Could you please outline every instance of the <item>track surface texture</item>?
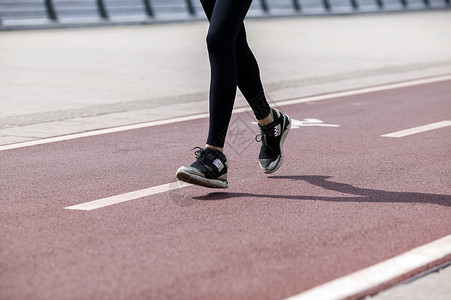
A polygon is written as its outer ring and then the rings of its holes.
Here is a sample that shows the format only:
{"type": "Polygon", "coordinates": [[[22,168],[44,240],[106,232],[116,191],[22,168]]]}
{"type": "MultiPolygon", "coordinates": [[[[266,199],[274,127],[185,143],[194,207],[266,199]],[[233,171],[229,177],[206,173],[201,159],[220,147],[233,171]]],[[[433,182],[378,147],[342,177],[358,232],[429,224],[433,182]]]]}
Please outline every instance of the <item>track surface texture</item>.
{"type": "Polygon", "coordinates": [[[403,88],[280,107],[294,119],[312,125],[316,119],[333,126],[294,126],[286,139],[284,163],[278,172],[270,176],[261,173],[257,160],[259,145],[253,138],[258,133],[250,112],[233,114],[225,152],[229,161],[229,190],[216,190],[189,186],[89,211],[67,210],[68,206],[173,182],[177,168],[194,160],[191,147],[202,146],[209,120],[201,119],[17,149],[1,151],[0,299],[282,299],[383,261],[440,238],[451,234],[451,126],[399,138],[381,137],[385,134],[451,119],[451,80],[403,88]]]}

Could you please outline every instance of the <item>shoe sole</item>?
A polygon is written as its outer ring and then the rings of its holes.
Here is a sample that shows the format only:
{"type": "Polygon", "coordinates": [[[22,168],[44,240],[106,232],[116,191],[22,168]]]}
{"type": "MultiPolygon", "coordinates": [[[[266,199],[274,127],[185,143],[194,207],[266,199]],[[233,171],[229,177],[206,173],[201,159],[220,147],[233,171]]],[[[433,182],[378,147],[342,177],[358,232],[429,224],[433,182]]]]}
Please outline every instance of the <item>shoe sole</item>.
{"type": "Polygon", "coordinates": [[[276,168],[270,169],[266,169],[264,168],[260,165],[262,172],[266,174],[270,174],[275,172],[279,169],[282,164],[283,160],[283,144],[289,131],[290,131],[292,122],[290,117],[286,115],[287,118],[289,123],[288,126],[284,132],[283,132],[280,143],[279,144],[281,151],[281,153],[279,157],[279,161],[275,167],[276,168]]]}
{"type": "MultiPolygon", "coordinates": [[[[177,171],[176,175],[179,180],[192,184],[199,185],[204,187],[213,188],[228,188],[228,183],[226,180],[222,179],[210,179],[194,174],[190,173],[185,170],[185,167],[181,166],[177,171]]],[[[221,176],[224,177],[225,175],[221,176]]]]}

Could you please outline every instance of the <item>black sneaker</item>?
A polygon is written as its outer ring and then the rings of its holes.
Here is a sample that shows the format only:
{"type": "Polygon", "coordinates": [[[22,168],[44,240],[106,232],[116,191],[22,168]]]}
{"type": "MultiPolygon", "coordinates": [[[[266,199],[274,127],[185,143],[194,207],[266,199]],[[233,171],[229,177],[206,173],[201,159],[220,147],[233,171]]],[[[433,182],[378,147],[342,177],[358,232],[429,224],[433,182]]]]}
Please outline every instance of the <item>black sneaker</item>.
{"type": "Polygon", "coordinates": [[[256,137],[256,140],[262,142],[262,144],[259,156],[259,161],[262,172],[268,174],[277,171],[281,166],[283,159],[283,154],[282,147],[286,137],[291,127],[291,121],[290,117],[275,109],[272,109],[274,118],[273,122],[264,126],[259,126],[261,134],[256,137]],[[257,138],[261,135],[261,139],[257,138]]]}
{"type": "Polygon", "coordinates": [[[176,175],[179,180],[193,184],[199,185],[212,188],[228,188],[227,175],[228,163],[225,155],[221,152],[215,149],[207,147],[203,149],[198,147],[195,153],[197,160],[188,167],[183,166],[178,169],[176,175]]]}

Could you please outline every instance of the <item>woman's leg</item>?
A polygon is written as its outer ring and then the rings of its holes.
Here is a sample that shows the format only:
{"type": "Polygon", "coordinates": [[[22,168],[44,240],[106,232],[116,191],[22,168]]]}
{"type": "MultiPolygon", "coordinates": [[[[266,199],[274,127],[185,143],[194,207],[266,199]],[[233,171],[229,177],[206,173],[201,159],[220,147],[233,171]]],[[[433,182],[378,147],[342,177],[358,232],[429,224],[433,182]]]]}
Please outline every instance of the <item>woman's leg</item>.
{"type": "Polygon", "coordinates": [[[254,56],[247,43],[245,28],[243,23],[240,29],[236,44],[237,69],[238,85],[242,93],[245,97],[252,109],[258,121],[261,134],[261,139],[262,145],[260,150],[259,159],[260,167],[264,173],[272,173],[278,170],[282,163],[283,159],[282,146],[291,126],[291,121],[288,116],[275,109],[271,109],[266,99],[260,77],[258,64],[254,56]]]}
{"type": "Polygon", "coordinates": [[[237,66],[238,86],[240,90],[252,109],[257,120],[263,120],[269,116],[272,117],[270,107],[266,99],[260,76],[258,64],[247,42],[245,27],[243,23],[240,29],[236,45],[237,66]]]}
{"type": "Polygon", "coordinates": [[[252,0],[201,0],[203,6],[210,21],[209,31],[207,37],[207,46],[209,55],[211,70],[210,93],[210,117],[209,132],[206,145],[222,148],[225,142],[225,138],[230,120],[236,94],[236,90],[238,82],[237,69],[237,59],[236,50],[237,38],[242,27],[243,21],[246,15],[252,0]]]}
{"type": "MultiPolygon", "coordinates": [[[[237,67],[237,85],[253,110],[257,120],[261,120],[264,125],[273,121],[270,107],[266,99],[260,77],[260,73],[257,61],[248,45],[244,23],[242,23],[239,30],[235,45],[235,51],[237,67]]],[[[211,19],[216,0],[201,0],[205,13],[209,21],[211,19]]]]}
{"type": "Polygon", "coordinates": [[[236,40],[244,19],[252,0],[200,0],[210,21],[210,25],[207,37],[207,41],[211,70],[210,95],[210,125],[206,148],[196,151],[197,160],[188,167],[182,166],[177,171],[177,178],[183,181],[208,187],[223,188],[228,188],[227,175],[228,164],[226,157],[222,152],[236,94],[237,82],[237,60],[235,50],[236,40]]]}

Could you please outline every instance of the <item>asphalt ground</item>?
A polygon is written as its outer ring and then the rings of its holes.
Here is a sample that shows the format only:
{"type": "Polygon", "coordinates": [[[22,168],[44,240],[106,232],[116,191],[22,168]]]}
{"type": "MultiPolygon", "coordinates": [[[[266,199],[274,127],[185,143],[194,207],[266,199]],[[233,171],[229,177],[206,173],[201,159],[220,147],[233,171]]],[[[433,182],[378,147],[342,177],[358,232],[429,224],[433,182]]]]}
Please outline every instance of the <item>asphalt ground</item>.
{"type": "MultiPolygon", "coordinates": [[[[42,77],[19,84],[20,80],[2,75],[10,81],[2,91],[2,111],[4,146],[1,152],[2,227],[1,232],[1,297],[8,299],[44,299],[235,298],[282,299],[307,291],[396,257],[450,235],[450,102],[451,82],[446,76],[446,52],[440,49],[433,58],[441,64],[421,59],[420,50],[402,64],[380,67],[375,63],[352,65],[337,61],[313,80],[287,78],[271,85],[272,104],[279,107],[296,121],[286,143],[284,166],[270,177],[261,174],[256,160],[259,144],[252,140],[257,131],[248,111],[238,109],[232,119],[226,153],[230,162],[229,181],[231,187],[226,191],[217,191],[176,183],[174,173],[178,166],[193,161],[189,148],[202,144],[207,128],[204,105],[195,99],[205,92],[191,92],[189,97],[177,96],[184,85],[168,79],[171,68],[159,69],[161,76],[148,84],[172,87],[172,96],[155,93],[161,101],[172,99],[167,105],[154,101],[151,108],[137,94],[149,92],[145,84],[126,101],[113,99],[120,86],[111,86],[111,90],[96,90],[99,96],[77,101],[77,95],[93,93],[80,74],[73,77],[72,93],[63,94],[68,88],[63,77],[52,93],[39,81],[53,72],[32,65],[19,71],[13,68],[14,63],[3,59],[8,52],[2,52],[2,65],[29,75],[43,73],[42,77]],[[142,122],[165,119],[164,124],[152,123],[134,129],[98,134],[53,142],[44,138],[142,122]],[[89,210],[72,209],[76,205],[119,195],[130,200],[89,210]],[[60,123],[74,123],[73,115],[80,119],[78,130],[67,127],[60,131],[60,123]],[[383,136],[412,128],[411,134],[400,137],[383,136]],[[32,106],[28,86],[41,102],[32,106]],[[310,97],[321,87],[330,95],[310,97]],[[37,145],[11,144],[13,138],[15,142],[36,141],[37,145]],[[151,193],[146,196],[125,194],[143,190],[151,193]],[[365,86],[377,86],[371,90],[358,89],[365,86]],[[136,108],[118,112],[118,108],[132,107],[136,108]],[[410,81],[419,78],[430,78],[425,81],[410,81]],[[40,125],[41,133],[31,131],[40,125]],[[55,96],[46,101],[45,94],[55,96]],[[69,116],[61,120],[64,110],[69,116]],[[397,86],[392,82],[405,82],[397,86]]],[[[331,25],[358,22],[363,36],[363,24],[372,25],[379,18],[384,18],[384,26],[403,21],[424,28],[423,18],[447,24],[449,12],[306,20],[331,25]]],[[[372,294],[450,259],[449,253],[370,288],[354,293],[352,298],[372,294]]],[[[112,31],[115,36],[141,30],[173,30],[171,25],[154,28],[120,28],[73,31],[80,36],[102,34],[112,31]]],[[[59,38],[71,31],[7,33],[6,39],[54,34],[59,38]]],[[[341,55],[350,56],[345,47],[363,55],[368,48],[358,50],[359,42],[346,39],[341,55]]],[[[423,299],[445,297],[433,284],[423,299]]],[[[294,20],[268,20],[271,25],[303,22],[294,20]]],[[[96,84],[107,84],[108,78],[96,76],[96,84]]],[[[257,21],[249,26],[264,27],[267,21],[257,21]]],[[[198,30],[204,24],[192,24],[187,30],[198,30]]],[[[435,49],[437,45],[424,45],[420,47],[435,49]]],[[[329,298],[337,296],[328,289],[329,298]]],[[[202,66],[195,72],[206,73],[202,66]]],[[[314,68],[313,55],[308,62],[314,68]]],[[[428,39],[436,33],[431,29],[428,39]]],[[[244,103],[238,98],[237,107],[244,103]]]]}

